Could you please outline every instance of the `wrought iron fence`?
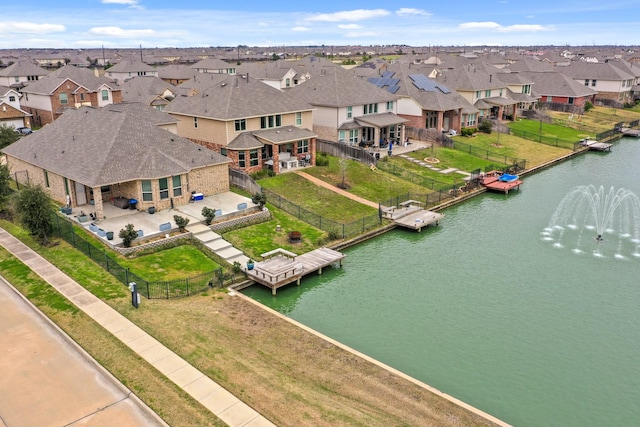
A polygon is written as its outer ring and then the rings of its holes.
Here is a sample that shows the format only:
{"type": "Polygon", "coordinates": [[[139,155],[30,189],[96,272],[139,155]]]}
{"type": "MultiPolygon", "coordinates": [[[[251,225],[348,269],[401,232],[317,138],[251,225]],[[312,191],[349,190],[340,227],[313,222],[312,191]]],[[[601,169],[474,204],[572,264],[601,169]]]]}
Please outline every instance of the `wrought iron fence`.
{"type": "Polygon", "coordinates": [[[90,258],[127,287],[132,281],[137,284],[138,292],[148,299],[165,299],[185,297],[202,292],[215,286],[221,287],[235,279],[224,274],[223,269],[221,268],[194,276],[170,281],[148,281],[133,272],[128,268],[121,265],[105,249],[95,245],[90,241],[75,232],[74,225],[56,214],[54,224],[54,233],[90,258]]]}

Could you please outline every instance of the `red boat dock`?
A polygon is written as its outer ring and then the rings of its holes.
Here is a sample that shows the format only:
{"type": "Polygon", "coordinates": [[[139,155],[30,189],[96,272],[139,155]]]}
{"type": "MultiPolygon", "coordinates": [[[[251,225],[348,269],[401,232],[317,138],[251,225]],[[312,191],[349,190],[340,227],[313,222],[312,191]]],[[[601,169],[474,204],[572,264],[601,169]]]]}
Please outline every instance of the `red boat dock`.
{"type": "Polygon", "coordinates": [[[511,181],[500,181],[499,179],[502,174],[496,171],[490,171],[480,178],[480,184],[486,188],[490,190],[503,192],[506,194],[514,188],[518,190],[523,181],[518,179],[511,181]]]}

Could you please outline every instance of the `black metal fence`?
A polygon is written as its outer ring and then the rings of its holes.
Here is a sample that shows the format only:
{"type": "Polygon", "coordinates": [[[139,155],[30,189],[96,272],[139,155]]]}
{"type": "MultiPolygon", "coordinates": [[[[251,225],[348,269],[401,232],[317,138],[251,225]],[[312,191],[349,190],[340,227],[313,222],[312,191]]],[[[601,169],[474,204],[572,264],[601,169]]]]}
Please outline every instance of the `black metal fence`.
{"type": "Polygon", "coordinates": [[[234,277],[229,277],[224,274],[222,268],[191,277],[169,281],[148,281],[118,263],[105,249],[95,245],[89,240],[76,233],[72,223],[56,215],[54,223],[54,233],[90,258],[127,287],[132,281],[137,284],[138,292],[148,299],[165,299],[185,297],[202,292],[214,286],[224,286],[227,282],[231,283],[234,277]]]}
{"type": "Polygon", "coordinates": [[[327,232],[333,238],[348,238],[353,237],[380,226],[381,219],[378,214],[363,217],[355,221],[347,223],[342,223],[334,221],[316,213],[310,211],[292,202],[281,196],[266,189],[263,189],[270,203],[299,219],[317,228],[327,232]]]}
{"type": "Polygon", "coordinates": [[[573,149],[575,141],[570,141],[551,136],[541,134],[541,133],[512,129],[508,127],[505,133],[529,140],[543,144],[562,148],[573,149]]]}

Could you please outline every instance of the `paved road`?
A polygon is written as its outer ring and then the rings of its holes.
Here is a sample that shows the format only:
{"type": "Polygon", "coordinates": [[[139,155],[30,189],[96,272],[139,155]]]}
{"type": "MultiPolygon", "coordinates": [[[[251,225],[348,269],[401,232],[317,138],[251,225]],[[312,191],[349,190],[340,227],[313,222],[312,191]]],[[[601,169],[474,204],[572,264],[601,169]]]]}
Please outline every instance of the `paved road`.
{"type": "Polygon", "coordinates": [[[112,426],[167,426],[164,422],[62,332],[0,277],[0,368],[0,427],[93,426],[107,427],[112,426]]]}

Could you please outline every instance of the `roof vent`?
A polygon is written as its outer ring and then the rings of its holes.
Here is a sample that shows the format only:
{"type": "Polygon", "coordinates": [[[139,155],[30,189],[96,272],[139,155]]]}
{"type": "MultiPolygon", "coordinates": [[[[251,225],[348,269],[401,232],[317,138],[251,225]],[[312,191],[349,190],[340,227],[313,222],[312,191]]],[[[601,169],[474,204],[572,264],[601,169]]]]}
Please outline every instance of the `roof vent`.
{"type": "Polygon", "coordinates": [[[289,127],[288,132],[291,132],[293,130],[290,128],[289,127]]]}
{"type": "Polygon", "coordinates": [[[222,87],[226,86],[226,84],[224,81],[221,85],[222,87]]]}

